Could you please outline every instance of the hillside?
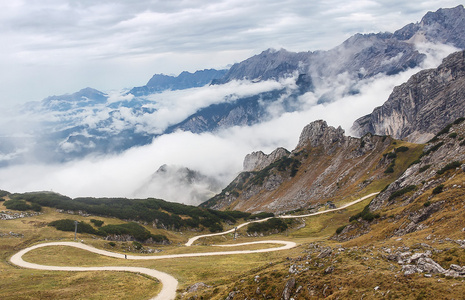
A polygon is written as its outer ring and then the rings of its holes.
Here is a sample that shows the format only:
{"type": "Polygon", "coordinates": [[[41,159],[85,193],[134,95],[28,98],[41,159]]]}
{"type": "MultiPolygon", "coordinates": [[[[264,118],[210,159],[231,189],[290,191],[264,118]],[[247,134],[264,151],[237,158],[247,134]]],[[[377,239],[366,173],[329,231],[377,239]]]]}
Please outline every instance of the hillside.
{"type": "Polygon", "coordinates": [[[342,129],[329,126],[323,121],[315,121],[304,128],[297,146],[291,153],[284,149],[279,149],[267,156],[259,152],[247,156],[244,165],[251,169],[242,173],[227,187],[221,193],[201,205],[217,209],[228,209],[254,212],[265,211],[279,213],[296,210],[318,209],[322,205],[330,201],[340,203],[361,195],[380,190],[399,176],[411,162],[419,157],[422,146],[397,141],[385,136],[376,136],[368,134],[360,139],[345,136],[342,129]]]}
{"type": "MultiPolygon", "coordinates": [[[[391,184],[372,200],[366,201],[358,206],[358,212],[354,207],[320,216],[304,218],[304,228],[288,231],[288,237],[305,241],[296,253],[249,273],[229,284],[225,284],[225,290],[222,295],[211,299],[222,299],[227,296],[231,299],[242,299],[259,296],[286,299],[357,299],[361,298],[378,299],[460,299],[465,291],[464,281],[465,271],[464,239],[465,221],[464,209],[465,201],[465,123],[463,119],[458,119],[439,133],[424,149],[420,159],[410,166],[399,179],[391,184]]],[[[212,289],[206,290],[188,295],[210,296],[212,289]]]]}

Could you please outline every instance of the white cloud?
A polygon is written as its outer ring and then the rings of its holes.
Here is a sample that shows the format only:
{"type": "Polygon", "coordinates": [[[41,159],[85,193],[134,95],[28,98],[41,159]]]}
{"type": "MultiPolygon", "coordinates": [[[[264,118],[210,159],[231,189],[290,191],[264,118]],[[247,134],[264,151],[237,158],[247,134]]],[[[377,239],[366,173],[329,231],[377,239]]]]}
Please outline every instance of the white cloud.
{"type": "Polygon", "coordinates": [[[239,61],[268,48],[283,48],[293,51],[303,51],[333,48],[355,32],[393,31],[406,24],[418,21],[429,10],[437,10],[439,5],[443,7],[452,7],[461,3],[457,0],[431,1],[341,1],[260,0],[253,2],[240,0],[204,1],[111,1],[93,1],[50,0],[34,2],[26,1],[1,2],[0,7],[0,38],[5,41],[0,50],[0,68],[10,71],[0,75],[0,87],[5,96],[2,103],[37,100],[53,94],[62,94],[90,86],[104,91],[142,85],[154,73],[177,73],[213,67],[218,68],[239,61]]]}
{"type": "MultiPolygon", "coordinates": [[[[176,196],[173,189],[162,193],[162,187],[168,185],[165,180],[153,183],[150,192],[155,194],[137,194],[144,182],[151,178],[153,173],[163,164],[184,166],[215,178],[225,186],[242,170],[242,163],[245,155],[253,151],[260,150],[269,153],[279,146],[291,150],[296,146],[302,127],[317,119],[326,119],[331,126],[341,126],[347,130],[355,119],[371,111],[374,107],[383,103],[387,98],[393,87],[405,81],[415,70],[411,70],[391,77],[381,76],[360,82],[358,87],[360,94],[343,97],[329,104],[315,105],[316,96],[309,94],[302,96],[301,103],[305,108],[302,112],[285,113],[271,121],[247,127],[233,127],[213,133],[194,134],[189,132],[178,132],[158,137],[149,145],[130,149],[119,155],[89,158],[60,165],[49,165],[17,166],[0,169],[0,181],[3,189],[14,191],[27,191],[49,189],[75,197],[80,196],[121,196],[132,197],[136,195],[159,197],[171,197],[171,201],[181,200],[186,201],[183,195],[176,196]],[[40,177],[39,174],[48,174],[40,177]]],[[[196,89],[200,95],[218,94],[225,95],[216,90],[196,89]]],[[[246,95],[251,87],[256,93],[259,86],[245,84],[242,88],[246,95]]],[[[233,83],[237,92],[241,90],[240,83],[233,83]]],[[[186,190],[179,189],[180,193],[186,193],[186,190]]],[[[270,82],[262,86],[275,85],[270,82]]]]}

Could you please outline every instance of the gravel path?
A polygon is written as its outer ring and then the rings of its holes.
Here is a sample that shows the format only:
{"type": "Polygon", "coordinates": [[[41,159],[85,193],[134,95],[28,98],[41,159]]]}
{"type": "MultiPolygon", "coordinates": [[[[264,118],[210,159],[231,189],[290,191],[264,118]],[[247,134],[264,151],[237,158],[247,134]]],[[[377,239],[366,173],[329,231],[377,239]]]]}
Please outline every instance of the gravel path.
{"type": "MultiPolygon", "coordinates": [[[[277,218],[287,219],[290,218],[300,218],[313,216],[341,210],[358,203],[380,193],[376,192],[365,196],[354,201],[346,204],[338,208],[332,209],[304,215],[288,215],[278,216],[277,218]]],[[[190,246],[197,240],[201,238],[214,236],[223,235],[228,233],[232,233],[236,230],[251,223],[263,222],[273,217],[268,218],[262,219],[260,220],[247,222],[240,225],[227,231],[217,233],[201,235],[190,238],[185,245],[190,246]]]]}
{"type": "MultiPolygon", "coordinates": [[[[42,247],[53,246],[69,246],[78,248],[102,255],[123,259],[125,259],[125,255],[95,248],[85,244],[73,242],[53,242],[35,245],[20,251],[10,258],[11,263],[25,268],[55,271],[126,271],[145,274],[158,279],[162,284],[162,291],[155,297],[151,300],[168,300],[175,299],[178,282],[174,277],[166,273],[152,269],[137,267],[116,266],[92,267],[51,266],[45,265],[41,265],[27,262],[22,259],[22,256],[29,251],[42,247]]],[[[127,259],[136,260],[148,260],[173,259],[187,257],[230,255],[259,253],[291,249],[297,245],[293,242],[269,240],[271,241],[260,241],[247,243],[227,245],[216,245],[222,247],[229,247],[256,244],[281,244],[282,246],[264,249],[252,250],[242,250],[218,252],[198,253],[175,254],[171,255],[145,256],[127,255],[127,259]]]]}

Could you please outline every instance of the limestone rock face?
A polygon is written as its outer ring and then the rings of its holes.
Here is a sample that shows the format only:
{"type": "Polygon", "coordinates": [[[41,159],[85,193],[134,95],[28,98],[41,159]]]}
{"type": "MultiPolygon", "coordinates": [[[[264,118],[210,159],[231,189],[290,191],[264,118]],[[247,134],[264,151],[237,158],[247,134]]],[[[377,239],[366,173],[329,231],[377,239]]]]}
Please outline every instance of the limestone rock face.
{"type": "Polygon", "coordinates": [[[278,148],[268,155],[265,154],[261,151],[257,151],[247,155],[244,160],[243,167],[244,171],[259,171],[263,169],[270,164],[276,161],[285,156],[289,155],[289,151],[283,148],[278,148]]]}
{"type": "Polygon", "coordinates": [[[438,68],[422,71],[413,76],[405,83],[395,88],[389,98],[382,106],[375,108],[373,112],[355,121],[351,130],[357,135],[363,135],[368,132],[381,135],[389,135],[398,139],[405,139],[411,142],[422,143],[427,141],[448,124],[460,117],[465,116],[465,50],[449,55],[438,68]]]}
{"type": "Polygon", "coordinates": [[[336,129],[333,127],[329,127],[326,122],[322,120],[317,121],[313,122],[305,127],[304,128],[300,136],[298,146],[297,144],[297,149],[304,147],[308,145],[314,147],[323,146],[326,150],[335,143],[341,144],[345,140],[344,131],[340,126],[336,129]]]}

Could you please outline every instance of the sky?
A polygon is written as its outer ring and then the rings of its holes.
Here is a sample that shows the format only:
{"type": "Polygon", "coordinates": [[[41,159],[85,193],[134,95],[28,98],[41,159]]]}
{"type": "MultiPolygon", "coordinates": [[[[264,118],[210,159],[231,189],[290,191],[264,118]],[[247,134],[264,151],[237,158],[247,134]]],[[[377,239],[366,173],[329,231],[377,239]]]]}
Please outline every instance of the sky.
{"type": "Polygon", "coordinates": [[[91,87],[106,92],[144,85],[156,73],[176,75],[185,70],[191,72],[208,68],[224,68],[269,48],[284,48],[290,51],[309,51],[331,49],[355,33],[393,31],[409,23],[419,21],[427,11],[435,11],[441,7],[454,7],[462,3],[453,0],[425,1],[319,0],[315,1],[297,0],[221,0],[215,1],[193,0],[115,0],[111,1],[75,0],[0,0],[0,106],[32,101],[38,101],[48,96],[75,92],[85,87],[91,87]]]}

